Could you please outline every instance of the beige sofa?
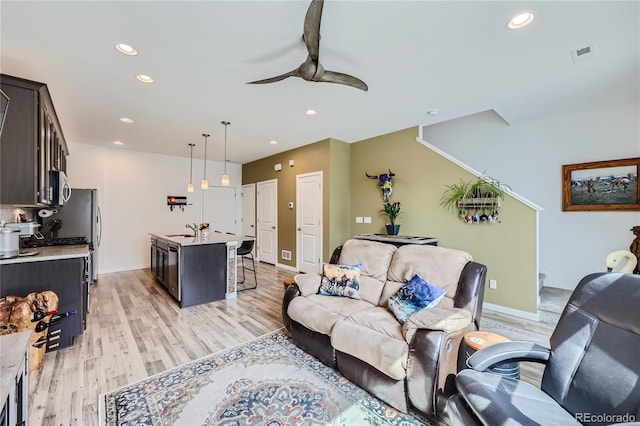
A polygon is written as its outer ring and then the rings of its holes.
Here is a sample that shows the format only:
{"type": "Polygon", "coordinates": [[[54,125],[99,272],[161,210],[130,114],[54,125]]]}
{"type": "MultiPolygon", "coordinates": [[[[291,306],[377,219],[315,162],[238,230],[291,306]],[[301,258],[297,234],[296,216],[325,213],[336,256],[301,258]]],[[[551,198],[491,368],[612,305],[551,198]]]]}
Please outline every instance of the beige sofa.
{"type": "Polygon", "coordinates": [[[331,263],[346,265],[363,264],[359,284],[360,300],[350,298],[317,294],[323,277],[319,274],[299,274],[285,292],[282,314],[286,328],[290,331],[296,344],[332,367],[337,369],[346,377],[402,412],[407,412],[411,405],[427,415],[438,417],[437,396],[447,392],[456,371],[459,344],[466,331],[478,330],[486,271],[486,266],[473,262],[469,254],[462,251],[427,245],[407,245],[399,247],[390,244],[354,239],[346,242],[334,252],[331,263]],[[417,273],[430,283],[446,290],[445,296],[436,307],[419,310],[402,325],[387,307],[388,299],[417,273]]]}

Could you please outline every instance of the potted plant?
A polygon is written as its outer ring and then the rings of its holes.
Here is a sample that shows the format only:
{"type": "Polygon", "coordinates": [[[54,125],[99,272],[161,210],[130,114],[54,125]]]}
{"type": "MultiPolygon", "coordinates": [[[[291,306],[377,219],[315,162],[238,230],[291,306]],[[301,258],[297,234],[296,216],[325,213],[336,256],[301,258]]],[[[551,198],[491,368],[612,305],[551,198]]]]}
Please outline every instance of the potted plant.
{"type": "Polygon", "coordinates": [[[199,226],[199,228],[200,234],[202,238],[207,238],[209,234],[209,223],[201,223],[199,226]]]}
{"type": "Polygon", "coordinates": [[[395,202],[391,203],[387,202],[383,204],[383,209],[379,212],[389,217],[389,222],[386,226],[387,234],[392,235],[398,235],[400,227],[400,225],[394,223],[400,214],[401,206],[401,202],[395,202]]]}
{"type": "Polygon", "coordinates": [[[461,219],[468,223],[485,222],[496,223],[500,203],[504,198],[510,187],[491,177],[482,174],[475,182],[465,181],[461,179],[459,183],[451,185],[447,185],[447,190],[443,193],[440,205],[453,211],[458,210],[458,214],[461,219]]]}
{"type": "Polygon", "coordinates": [[[445,208],[454,211],[458,206],[458,201],[461,199],[468,198],[471,193],[471,189],[472,185],[471,182],[465,181],[460,179],[459,183],[451,185],[446,185],[447,190],[443,194],[441,200],[440,205],[445,208]]]}
{"type": "Polygon", "coordinates": [[[510,187],[491,177],[485,175],[478,177],[477,181],[471,185],[471,192],[475,198],[494,198],[504,200],[506,191],[511,189],[510,187]]]}

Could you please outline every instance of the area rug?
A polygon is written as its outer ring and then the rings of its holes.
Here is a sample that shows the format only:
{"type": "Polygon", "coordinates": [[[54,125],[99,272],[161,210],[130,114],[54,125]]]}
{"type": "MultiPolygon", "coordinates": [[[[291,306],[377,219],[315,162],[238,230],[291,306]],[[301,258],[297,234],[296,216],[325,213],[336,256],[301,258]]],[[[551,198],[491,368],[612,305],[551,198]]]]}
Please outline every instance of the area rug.
{"type": "Polygon", "coordinates": [[[430,425],[429,421],[417,413],[404,414],[388,406],[296,346],[285,330],[279,330],[243,344],[166,371],[100,396],[100,425],[267,425],[274,426],[297,425],[430,425]]]}

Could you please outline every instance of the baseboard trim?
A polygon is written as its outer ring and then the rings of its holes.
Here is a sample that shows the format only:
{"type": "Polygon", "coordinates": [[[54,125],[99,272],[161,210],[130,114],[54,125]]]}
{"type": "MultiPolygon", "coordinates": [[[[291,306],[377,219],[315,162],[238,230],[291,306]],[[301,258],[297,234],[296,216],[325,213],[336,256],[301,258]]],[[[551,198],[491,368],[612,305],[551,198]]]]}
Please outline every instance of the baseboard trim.
{"type": "Polygon", "coordinates": [[[100,269],[98,273],[98,275],[120,272],[135,270],[145,269],[149,270],[151,265],[147,264],[145,265],[141,265],[123,266],[114,268],[110,268],[100,269]]]}
{"type": "Polygon", "coordinates": [[[483,304],[483,309],[485,309],[500,313],[502,313],[521,318],[534,321],[539,321],[539,317],[538,313],[532,313],[525,311],[515,309],[485,302],[483,304]]]}
{"type": "Polygon", "coordinates": [[[292,266],[279,263],[275,263],[277,264],[275,266],[279,268],[289,270],[297,273],[299,271],[294,267],[292,266]]]}

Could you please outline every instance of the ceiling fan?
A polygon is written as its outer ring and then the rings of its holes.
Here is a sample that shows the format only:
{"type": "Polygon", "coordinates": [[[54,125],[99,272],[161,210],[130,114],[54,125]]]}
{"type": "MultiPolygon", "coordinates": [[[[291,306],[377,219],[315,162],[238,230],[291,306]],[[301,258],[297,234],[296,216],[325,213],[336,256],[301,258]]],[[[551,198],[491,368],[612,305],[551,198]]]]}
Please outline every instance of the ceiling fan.
{"type": "Polygon", "coordinates": [[[364,91],[368,91],[368,87],[366,83],[355,77],[342,73],[327,70],[320,64],[319,59],[320,29],[322,12],[324,0],[312,0],[305,17],[304,25],[303,40],[307,48],[308,54],[307,59],[297,68],[292,71],[270,78],[250,82],[246,84],[263,84],[277,82],[290,77],[298,77],[308,81],[333,83],[346,85],[354,87],[364,91]]]}

